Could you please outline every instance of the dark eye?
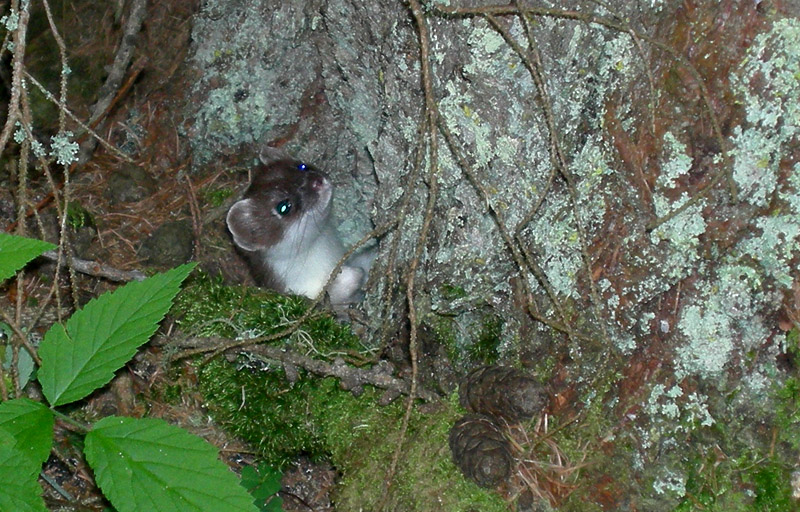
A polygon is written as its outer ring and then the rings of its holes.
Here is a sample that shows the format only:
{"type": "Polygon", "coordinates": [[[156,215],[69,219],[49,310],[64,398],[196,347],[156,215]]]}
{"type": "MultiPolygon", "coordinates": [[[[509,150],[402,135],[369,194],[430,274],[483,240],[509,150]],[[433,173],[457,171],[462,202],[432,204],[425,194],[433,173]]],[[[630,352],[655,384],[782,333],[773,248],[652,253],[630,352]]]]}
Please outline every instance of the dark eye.
{"type": "Polygon", "coordinates": [[[276,213],[280,216],[284,216],[288,214],[291,210],[292,206],[291,201],[285,200],[277,204],[275,208],[276,213]]]}
{"type": "Polygon", "coordinates": [[[297,169],[301,171],[306,171],[307,169],[307,165],[303,163],[299,163],[297,166],[297,169]]]}

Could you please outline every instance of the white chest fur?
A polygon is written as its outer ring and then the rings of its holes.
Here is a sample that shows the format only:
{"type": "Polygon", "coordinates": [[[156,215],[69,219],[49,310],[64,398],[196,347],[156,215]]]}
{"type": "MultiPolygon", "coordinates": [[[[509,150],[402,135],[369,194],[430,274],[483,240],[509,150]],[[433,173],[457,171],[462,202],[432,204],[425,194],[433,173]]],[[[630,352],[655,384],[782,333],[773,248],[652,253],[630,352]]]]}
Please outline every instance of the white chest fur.
{"type": "MultiPolygon", "coordinates": [[[[314,298],[321,292],[344,252],[338,236],[329,228],[322,231],[311,241],[299,236],[291,236],[301,232],[308,234],[305,229],[290,234],[278,244],[263,254],[264,262],[284,285],[287,292],[314,298]]],[[[361,269],[344,265],[328,290],[331,300],[335,304],[348,302],[361,285],[364,273],[361,269]]]]}

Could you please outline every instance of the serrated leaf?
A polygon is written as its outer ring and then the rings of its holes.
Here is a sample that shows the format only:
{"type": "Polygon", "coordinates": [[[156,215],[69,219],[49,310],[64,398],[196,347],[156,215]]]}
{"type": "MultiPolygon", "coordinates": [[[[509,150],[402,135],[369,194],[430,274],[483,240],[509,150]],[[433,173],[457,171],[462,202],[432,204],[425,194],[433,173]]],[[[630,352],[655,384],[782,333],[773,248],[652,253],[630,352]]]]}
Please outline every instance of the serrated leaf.
{"type": "MultiPolygon", "coordinates": [[[[18,355],[17,368],[18,377],[20,388],[24,389],[26,385],[30,382],[32,376],[35,369],[35,365],[33,360],[28,351],[23,349],[19,351],[18,355]]],[[[6,346],[4,369],[9,370],[13,360],[13,348],[10,344],[6,346]]],[[[0,323],[0,332],[6,324],[0,323]]]]}
{"type": "Polygon", "coordinates": [[[105,495],[119,512],[153,511],[158,512],[237,512],[242,511],[257,512],[253,499],[240,485],[235,475],[217,457],[217,448],[184,430],[157,419],[141,419],[117,417],[108,417],[98,422],[85,438],[85,452],[87,460],[94,471],[96,480],[105,495]]]}
{"type": "Polygon", "coordinates": [[[46,333],[39,349],[42,365],[37,373],[44,394],[52,406],[62,405],[83,398],[96,389],[110,381],[116,371],[131,359],[138,347],[148,341],[169,309],[181,283],[197,264],[191,263],[151,277],[141,282],[133,282],[92,300],[82,309],[73,314],[64,326],[55,323],[46,333]]]}
{"type": "Polygon", "coordinates": [[[0,511],[27,512],[48,512],[41,497],[42,490],[38,482],[39,469],[32,465],[27,455],[17,448],[6,445],[0,445],[0,490],[0,511]]]}
{"type": "Polygon", "coordinates": [[[33,468],[37,473],[44,461],[48,458],[52,445],[54,421],[53,413],[42,404],[25,398],[21,398],[0,403],[0,431],[6,432],[12,436],[15,441],[15,447],[29,459],[33,468]]]}
{"type": "Polygon", "coordinates": [[[0,233],[0,282],[12,276],[26,264],[46,251],[54,249],[56,246],[47,242],[11,235],[4,233],[0,233]]]}
{"type": "Polygon", "coordinates": [[[282,509],[282,499],[277,494],[281,489],[282,472],[263,464],[257,467],[249,466],[242,468],[241,475],[241,484],[251,495],[255,499],[255,503],[261,512],[280,512],[282,509]]]}

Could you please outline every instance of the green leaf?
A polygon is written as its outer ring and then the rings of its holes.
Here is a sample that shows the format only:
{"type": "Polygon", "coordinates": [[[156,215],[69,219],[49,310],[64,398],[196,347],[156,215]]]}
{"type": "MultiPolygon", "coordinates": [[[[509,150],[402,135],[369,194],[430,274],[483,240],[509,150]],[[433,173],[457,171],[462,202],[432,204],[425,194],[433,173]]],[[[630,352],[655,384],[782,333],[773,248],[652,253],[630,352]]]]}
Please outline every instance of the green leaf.
{"type": "Polygon", "coordinates": [[[73,314],[67,322],[65,328],[60,324],[54,324],[46,333],[39,349],[42,365],[37,373],[44,395],[53,407],[79,400],[110,381],[116,371],[130,360],[138,347],[148,341],[169,309],[181,283],[197,264],[191,263],[151,277],[141,282],[133,282],[90,301],[83,309],[73,314]]]}
{"type": "MultiPolygon", "coordinates": [[[[33,360],[28,351],[24,349],[20,349],[18,354],[17,369],[19,384],[21,389],[24,389],[26,385],[30,382],[32,376],[35,369],[35,365],[33,360]]],[[[3,369],[10,370],[13,359],[13,348],[10,344],[6,346],[5,357],[3,365],[3,369]]],[[[7,324],[0,322],[0,332],[4,332],[4,328],[7,324]]]]}
{"type": "Polygon", "coordinates": [[[281,488],[282,472],[263,464],[257,467],[249,466],[243,467],[241,473],[241,485],[255,498],[255,502],[261,512],[280,512],[282,509],[282,500],[277,494],[281,488]]]}
{"type": "Polygon", "coordinates": [[[0,403],[0,430],[10,434],[15,441],[15,448],[25,455],[31,463],[32,468],[38,473],[43,462],[48,458],[52,445],[54,421],[53,413],[42,404],[25,398],[21,398],[0,403]]]}
{"type": "Polygon", "coordinates": [[[26,453],[16,447],[0,444],[0,490],[0,511],[27,512],[46,512],[47,510],[41,497],[42,491],[38,481],[39,468],[32,465],[26,453]]]}
{"type": "Polygon", "coordinates": [[[0,232],[0,282],[12,276],[26,264],[43,253],[56,248],[56,246],[47,242],[15,236],[0,232]]]}
{"type": "Polygon", "coordinates": [[[235,474],[217,458],[217,449],[198,437],[158,419],[141,419],[118,417],[108,417],[98,421],[85,438],[85,452],[87,460],[94,471],[97,482],[105,495],[119,512],[153,511],[158,512],[236,512],[240,511],[257,512],[253,499],[239,484],[235,474]]]}

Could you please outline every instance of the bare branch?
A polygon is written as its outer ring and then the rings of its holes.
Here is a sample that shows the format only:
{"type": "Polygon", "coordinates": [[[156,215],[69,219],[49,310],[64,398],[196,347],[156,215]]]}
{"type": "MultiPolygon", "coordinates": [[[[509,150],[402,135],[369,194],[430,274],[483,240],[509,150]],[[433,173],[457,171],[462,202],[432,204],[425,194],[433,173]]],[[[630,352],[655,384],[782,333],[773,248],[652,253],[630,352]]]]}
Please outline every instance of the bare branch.
{"type": "MultiPolygon", "coordinates": [[[[139,271],[128,271],[120,270],[98,262],[76,258],[72,258],[71,265],[76,271],[92,276],[105,278],[115,282],[119,282],[140,281],[146,278],[145,274],[139,271]]],[[[62,266],[67,266],[66,262],[59,258],[57,251],[48,251],[41,255],[47,259],[58,263],[62,266]]]]}
{"type": "MultiPolygon", "coordinates": [[[[247,351],[278,362],[301,368],[321,377],[334,377],[340,379],[344,388],[350,390],[354,390],[363,385],[370,385],[396,393],[409,395],[410,389],[409,383],[392,375],[393,368],[389,362],[383,362],[367,369],[356,368],[348,365],[338,357],[331,363],[315,359],[285,348],[265,345],[250,346],[247,351]]],[[[229,342],[228,339],[216,337],[205,338],[201,337],[193,337],[170,345],[187,350],[182,353],[194,351],[198,353],[206,352],[229,342]]],[[[427,401],[432,401],[438,399],[438,395],[425,390],[419,390],[418,397],[427,401]]],[[[251,339],[249,344],[254,345],[257,339],[251,339]]]]}
{"type": "MultiPolygon", "coordinates": [[[[100,119],[110,106],[117,93],[134,54],[136,40],[146,16],[146,0],[133,0],[127,20],[124,26],[118,50],[106,81],[98,92],[98,99],[91,109],[92,113],[88,125],[100,119]]],[[[96,147],[96,139],[89,138],[81,145],[79,162],[86,162],[96,147]]]]}

